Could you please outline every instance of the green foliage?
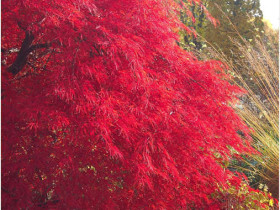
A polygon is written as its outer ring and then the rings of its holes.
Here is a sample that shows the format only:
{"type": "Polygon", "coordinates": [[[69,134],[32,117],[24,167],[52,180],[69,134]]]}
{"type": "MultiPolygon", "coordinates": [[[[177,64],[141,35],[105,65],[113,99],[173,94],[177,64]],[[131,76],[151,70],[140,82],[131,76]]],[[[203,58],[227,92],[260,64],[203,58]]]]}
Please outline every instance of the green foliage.
{"type": "Polygon", "coordinates": [[[246,40],[249,40],[262,35],[261,31],[263,31],[262,15],[262,11],[260,9],[260,5],[259,0],[244,1],[238,0],[234,1],[230,0],[212,0],[207,2],[207,8],[209,8],[209,11],[213,17],[218,19],[220,23],[218,27],[214,27],[211,23],[207,23],[205,30],[208,32],[203,36],[207,41],[221,50],[226,56],[230,57],[235,58],[237,49],[235,45],[229,40],[233,38],[240,40],[240,36],[246,40]]]}
{"type": "MultiPolygon", "coordinates": [[[[184,0],[182,1],[186,4],[185,10],[180,12],[180,19],[185,25],[190,27],[191,28],[200,36],[204,36],[205,34],[205,28],[207,25],[207,17],[206,12],[201,5],[197,4],[193,2],[191,4],[188,0],[184,0]]],[[[189,50],[193,49],[200,50],[206,47],[206,43],[199,37],[198,37],[194,34],[190,34],[185,31],[180,31],[181,40],[180,44],[184,49],[189,50]]]]}
{"type": "Polygon", "coordinates": [[[188,3],[190,9],[185,12],[181,12],[180,18],[183,23],[194,28],[198,36],[181,32],[181,46],[188,50],[193,49],[202,51],[201,50],[205,49],[207,45],[209,46],[213,45],[228,57],[235,58],[237,50],[235,45],[231,42],[231,38],[238,39],[241,37],[246,40],[251,40],[255,37],[263,37],[263,31],[262,12],[260,9],[260,5],[259,0],[244,1],[238,0],[234,1],[230,0],[204,0],[202,6],[194,3],[192,4],[188,3]],[[211,15],[215,20],[211,22],[206,19],[210,12],[211,15]],[[192,14],[196,21],[194,22],[191,16],[186,14],[192,14]],[[203,9],[203,6],[208,9],[207,11],[203,9]],[[214,24],[216,20],[218,24],[214,24]]]}
{"type": "Polygon", "coordinates": [[[240,187],[238,187],[234,186],[229,183],[228,182],[229,187],[226,189],[220,189],[221,191],[225,196],[224,209],[236,209],[240,210],[251,209],[276,209],[277,205],[277,201],[274,200],[271,196],[271,194],[266,191],[252,190],[247,183],[243,182],[240,187]]]}

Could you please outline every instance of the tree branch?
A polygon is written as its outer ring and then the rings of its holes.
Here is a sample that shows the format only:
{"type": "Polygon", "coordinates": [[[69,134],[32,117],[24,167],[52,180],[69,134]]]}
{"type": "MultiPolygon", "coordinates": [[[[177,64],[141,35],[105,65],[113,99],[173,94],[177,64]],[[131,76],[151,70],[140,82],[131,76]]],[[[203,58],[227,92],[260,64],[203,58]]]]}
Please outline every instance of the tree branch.
{"type": "Polygon", "coordinates": [[[19,51],[15,61],[14,62],[8,69],[8,71],[15,75],[19,73],[23,68],[26,65],[28,56],[31,52],[37,49],[42,48],[47,48],[51,45],[47,43],[42,44],[38,44],[32,45],[33,39],[34,41],[34,34],[33,36],[32,32],[26,31],[25,34],[25,38],[19,51]]]}
{"type": "Polygon", "coordinates": [[[34,37],[32,33],[28,31],[26,31],[25,36],[25,38],[23,42],[20,50],[17,56],[15,61],[7,70],[15,75],[24,67],[27,61],[27,57],[29,53],[29,49],[34,39],[34,37]]]}
{"type": "Polygon", "coordinates": [[[47,48],[51,45],[48,43],[42,43],[44,44],[39,44],[33,45],[29,48],[29,52],[31,52],[37,49],[43,48],[47,48]]]}

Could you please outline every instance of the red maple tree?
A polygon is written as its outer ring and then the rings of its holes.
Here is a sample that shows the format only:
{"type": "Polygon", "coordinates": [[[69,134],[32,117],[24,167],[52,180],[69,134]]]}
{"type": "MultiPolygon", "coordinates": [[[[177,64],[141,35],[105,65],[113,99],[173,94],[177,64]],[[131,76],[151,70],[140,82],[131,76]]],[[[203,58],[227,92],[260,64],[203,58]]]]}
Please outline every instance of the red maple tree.
{"type": "Polygon", "coordinates": [[[176,17],[179,5],[170,0],[70,0],[48,1],[15,0],[2,2],[2,198],[2,207],[13,209],[19,208],[34,209],[41,207],[64,209],[173,209],[217,206],[220,202],[210,195],[218,192],[218,186],[224,186],[230,172],[223,167],[224,163],[232,154],[232,149],[240,153],[252,151],[247,143],[248,129],[229,105],[234,102],[240,90],[228,82],[221,63],[215,61],[203,62],[196,59],[192,54],[181,49],[176,43],[178,36],[176,32],[183,26],[176,17]],[[242,131],[244,135],[240,136],[236,131],[242,131]]]}

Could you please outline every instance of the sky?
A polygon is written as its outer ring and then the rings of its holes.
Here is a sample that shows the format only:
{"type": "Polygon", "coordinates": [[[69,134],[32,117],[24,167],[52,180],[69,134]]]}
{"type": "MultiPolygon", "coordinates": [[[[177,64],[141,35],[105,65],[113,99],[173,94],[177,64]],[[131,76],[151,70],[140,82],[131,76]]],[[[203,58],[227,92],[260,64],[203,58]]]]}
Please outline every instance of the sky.
{"type": "Polygon", "coordinates": [[[280,23],[279,16],[279,10],[280,12],[279,4],[280,0],[260,0],[260,5],[262,12],[263,10],[263,15],[264,19],[266,19],[270,21],[274,29],[279,29],[279,21],[280,23]]]}

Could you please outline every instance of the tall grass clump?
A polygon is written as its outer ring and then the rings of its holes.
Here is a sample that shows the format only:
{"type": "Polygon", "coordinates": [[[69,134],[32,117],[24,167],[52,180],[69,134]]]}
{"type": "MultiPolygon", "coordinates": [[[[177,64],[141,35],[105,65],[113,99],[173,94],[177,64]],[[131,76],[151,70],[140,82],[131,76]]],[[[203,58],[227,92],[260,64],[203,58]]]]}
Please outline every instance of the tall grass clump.
{"type": "MultiPolygon", "coordinates": [[[[214,59],[219,60],[226,64],[228,73],[232,75],[234,79],[233,82],[245,90],[246,93],[240,97],[239,103],[233,105],[236,111],[252,130],[251,134],[253,141],[253,147],[260,153],[256,154],[249,154],[241,160],[232,160],[229,166],[232,170],[245,173],[249,177],[250,186],[261,191],[249,191],[242,188],[238,189],[234,189],[230,188],[223,193],[228,196],[225,202],[226,206],[225,209],[239,208],[243,208],[255,209],[254,202],[259,202],[264,205],[263,209],[278,209],[278,201],[273,202],[269,197],[271,196],[278,199],[279,195],[279,57],[278,30],[274,33],[267,33],[262,37],[258,37],[254,40],[246,40],[240,35],[239,39],[231,39],[235,47],[235,56],[230,56],[226,55],[220,50],[209,43],[207,48],[203,51],[200,51],[195,54],[203,60],[214,59]],[[243,199],[241,203],[240,198],[243,199]]],[[[245,189],[248,188],[244,185],[245,189]]]]}
{"type": "Polygon", "coordinates": [[[227,56],[216,47],[208,43],[209,47],[203,52],[198,52],[197,56],[203,59],[216,59],[221,61],[226,64],[228,73],[232,75],[235,83],[246,91],[246,94],[240,97],[240,103],[235,105],[236,111],[252,130],[253,146],[260,154],[249,154],[242,163],[236,160],[232,162],[230,166],[234,170],[238,170],[243,172],[249,176],[250,184],[253,188],[258,188],[264,191],[269,191],[275,199],[279,197],[279,106],[279,64],[278,31],[267,33],[264,31],[265,35],[262,37],[258,37],[254,40],[246,40],[239,33],[239,39],[231,39],[235,47],[235,56],[227,56]]]}
{"type": "MultiPolygon", "coordinates": [[[[200,40],[207,44],[206,48],[198,50],[190,46],[192,52],[195,52],[196,56],[202,60],[207,60],[212,59],[219,60],[226,64],[228,73],[232,75],[236,84],[245,90],[246,94],[240,97],[240,102],[233,105],[239,115],[247,124],[252,130],[251,134],[253,141],[253,147],[260,153],[256,154],[248,154],[242,161],[238,160],[231,160],[229,167],[233,170],[237,170],[243,172],[248,176],[251,187],[257,188],[278,199],[279,193],[279,98],[279,31],[273,30],[268,23],[264,21],[264,31],[259,35],[256,33],[255,39],[245,39],[228,17],[217,4],[217,9],[222,11],[223,17],[227,19],[233,33],[229,33],[229,39],[232,43],[232,49],[228,50],[232,54],[225,54],[219,46],[219,42],[214,44],[209,42],[199,34],[197,34],[200,40]]],[[[253,192],[258,196],[253,196],[244,189],[229,189],[224,192],[230,198],[224,203],[228,203],[232,206],[240,207],[240,194],[244,193],[245,198],[243,205],[251,208],[251,201],[260,195],[260,191],[253,192]]],[[[269,206],[275,206],[269,200],[269,206]]],[[[246,182],[244,186],[247,190],[246,182]]],[[[257,30],[259,28],[253,27],[257,30]]]]}
{"type": "Polygon", "coordinates": [[[243,171],[248,171],[259,177],[259,188],[268,189],[274,197],[278,198],[279,194],[278,190],[279,188],[279,113],[279,76],[278,61],[277,57],[279,53],[277,45],[271,45],[269,46],[261,40],[255,40],[254,47],[252,47],[251,43],[242,39],[243,43],[234,41],[240,53],[241,58],[238,62],[239,64],[237,68],[232,61],[229,65],[236,79],[236,82],[247,91],[247,95],[242,97],[240,106],[237,106],[236,110],[248,125],[253,129],[252,134],[255,149],[260,152],[260,155],[250,155],[250,156],[247,162],[249,168],[241,167],[243,171]],[[247,72],[247,77],[243,75],[247,72]]]}

